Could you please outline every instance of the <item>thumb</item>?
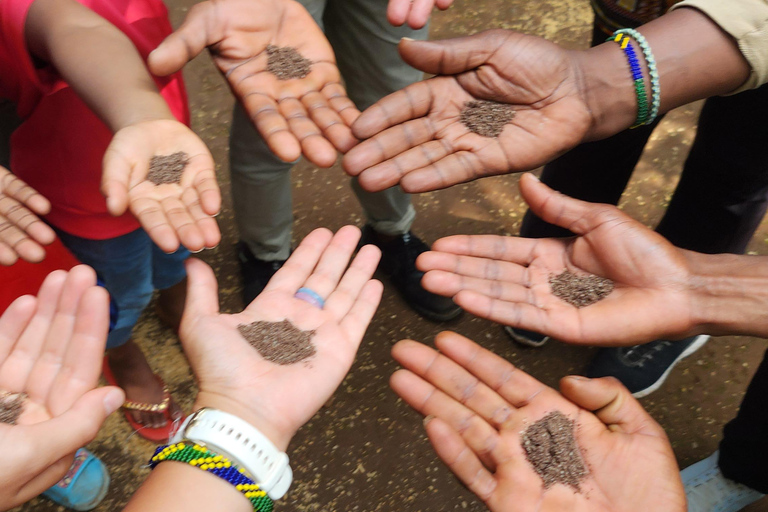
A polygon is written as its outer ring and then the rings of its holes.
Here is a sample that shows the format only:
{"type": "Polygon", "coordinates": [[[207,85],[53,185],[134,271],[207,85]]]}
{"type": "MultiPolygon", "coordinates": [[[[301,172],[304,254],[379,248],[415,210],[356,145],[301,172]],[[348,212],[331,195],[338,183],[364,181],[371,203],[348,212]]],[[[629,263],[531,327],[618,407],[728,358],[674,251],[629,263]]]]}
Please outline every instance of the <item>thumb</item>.
{"type": "Polygon", "coordinates": [[[399,43],[399,51],[402,58],[410,65],[424,72],[440,75],[450,75],[460,73],[474,69],[486,63],[501,46],[509,39],[511,32],[502,30],[491,30],[470,36],[436,41],[417,41],[405,38],[399,43]]]}
{"type": "Polygon", "coordinates": [[[95,437],[107,417],[114,412],[123,404],[125,396],[121,389],[113,386],[107,386],[94,389],[84,394],[66,411],[50,420],[36,424],[22,427],[29,439],[30,445],[38,446],[36,452],[46,454],[40,459],[41,467],[50,466],[63,457],[90,443],[95,437]]]}
{"type": "Polygon", "coordinates": [[[580,407],[594,413],[610,430],[633,434],[639,433],[656,436],[665,435],[663,430],[644,409],[641,405],[617,379],[611,377],[592,379],[576,376],[564,377],[560,382],[560,390],[564,397],[580,407]]]}
{"type": "Polygon", "coordinates": [[[218,283],[211,267],[199,259],[193,258],[189,258],[186,263],[186,267],[188,278],[186,300],[182,322],[182,326],[190,321],[198,318],[204,316],[214,315],[219,313],[218,291],[218,283]]]}
{"type": "Polygon", "coordinates": [[[212,2],[206,1],[192,7],[187,15],[183,24],[163,41],[149,56],[148,63],[149,68],[152,73],[159,76],[167,76],[180,70],[190,61],[201,53],[205,48],[217,43],[223,34],[220,28],[220,21],[212,2]]]}

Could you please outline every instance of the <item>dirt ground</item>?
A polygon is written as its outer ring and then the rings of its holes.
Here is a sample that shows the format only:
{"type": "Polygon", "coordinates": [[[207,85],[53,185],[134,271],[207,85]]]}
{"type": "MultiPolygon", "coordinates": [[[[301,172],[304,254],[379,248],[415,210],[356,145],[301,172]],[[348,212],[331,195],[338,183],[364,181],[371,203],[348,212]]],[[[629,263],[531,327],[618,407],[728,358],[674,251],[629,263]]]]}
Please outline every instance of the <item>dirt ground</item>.
{"type": "MultiPolygon", "coordinates": [[[[277,505],[278,511],[406,511],[485,510],[482,504],[455,480],[434,454],[423,431],[421,417],[394,396],[386,382],[397,366],[388,355],[391,345],[404,337],[430,343],[436,333],[448,327],[481,343],[552,386],[564,375],[582,372],[595,350],[552,342],[540,349],[525,349],[511,343],[498,325],[467,315],[444,326],[421,319],[387,285],[382,305],[367,333],[356,362],[332,401],[297,434],[289,449],[295,480],[288,497],[277,505]]],[[[679,365],[661,389],[641,402],[668,433],[682,468],[709,455],[716,449],[725,423],[735,415],[745,389],[767,346],[765,340],[743,337],[714,338],[703,349],[679,365]]],[[[587,0],[456,0],[456,6],[433,17],[432,38],[468,35],[490,27],[514,29],[544,37],[574,49],[588,46],[592,16],[587,0]]],[[[185,72],[191,100],[194,128],[210,146],[218,163],[225,208],[218,220],[224,236],[220,247],[201,256],[217,270],[223,310],[239,310],[239,276],[233,247],[238,238],[232,217],[227,164],[228,134],[232,99],[225,83],[205,54],[189,65],[185,72]]],[[[441,236],[459,233],[517,234],[525,209],[517,190],[517,176],[487,179],[414,198],[419,213],[413,229],[430,243],[441,236]]],[[[694,137],[698,106],[690,106],[671,113],[656,131],[621,203],[627,212],[651,226],[658,222],[676,184],[681,165],[694,137]]],[[[335,230],[346,224],[362,225],[361,211],[339,166],[326,171],[301,162],[292,173],[295,186],[295,241],[321,225],[335,230]]],[[[104,460],[112,473],[112,487],[99,512],[119,510],[149,472],[144,466],[154,445],[132,434],[121,414],[114,414],[90,448],[104,460]]],[[[135,335],[182,405],[188,409],[196,389],[175,334],[160,326],[154,314],[146,314],[135,335]]],[[[764,222],[749,248],[751,253],[768,255],[768,225],[764,222]]],[[[174,23],[177,27],[194,0],[168,0],[174,23]]],[[[59,509],[44,499],[36,499],[19,510],[41,512],[59,509]]],[[[767,500],[748,508],[751,512],[768,511],[767,500]]]]}

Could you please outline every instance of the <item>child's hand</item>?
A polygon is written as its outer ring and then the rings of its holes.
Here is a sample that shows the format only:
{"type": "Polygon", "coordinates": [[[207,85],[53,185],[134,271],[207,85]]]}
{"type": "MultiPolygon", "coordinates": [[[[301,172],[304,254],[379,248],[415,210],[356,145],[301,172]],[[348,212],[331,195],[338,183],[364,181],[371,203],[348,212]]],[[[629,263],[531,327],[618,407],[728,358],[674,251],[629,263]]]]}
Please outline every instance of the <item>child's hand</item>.
{"type": "Polygon", "coordinates": [[[387,15],[388,21],[395,26],[400,26],[407,22],[410,27],[414,29],[419,29],[425,26],[433,9],[435,6],[441,10],[446,10],[452,5],[454,0],[389,0],[387,15]]]}
{"type": "Polygon", "coordinates": [[[220,191],[216,180],[214,163],[208,148],[188,127],[174,120],[153,120],[131,125],[117,132],[105,154],[103,165],[102,191],[106,197],[108,209],[112,215],[120,216],[129,208],[155,243],[163,250],[170,253],[178,249],[180,244],[194,252],[217,246],[221,237],[217,223],[212,217],[219,212],[221,201],[220,191]],[[166,156],[181,152],[188,154],[188,163],[181,176],[180,183],[155,185],[147,179],[151,159],[155,156],[166,156]]]}
{"type": "Polygon", "coordinates": [[[49,213],[51,205],[48,200],[5,168],[0,167],[0,265],[8,266],[14,264],[19,258],[34,263],[42,261],[45,256],[45,252],[41,245],[47,245],[53,242],[55,238],[55,233],[50,227],[40,220],[36,214],[43,215],[49,213]]]}

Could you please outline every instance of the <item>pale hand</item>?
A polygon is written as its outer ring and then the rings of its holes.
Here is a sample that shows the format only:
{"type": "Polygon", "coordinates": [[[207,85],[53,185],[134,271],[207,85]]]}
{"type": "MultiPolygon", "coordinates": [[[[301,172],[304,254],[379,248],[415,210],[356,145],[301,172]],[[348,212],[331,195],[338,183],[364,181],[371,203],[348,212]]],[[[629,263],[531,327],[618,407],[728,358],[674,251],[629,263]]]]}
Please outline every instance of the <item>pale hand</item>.
{"type": "Polygon", "coordinates": [[[364,112],[353,125],[353,134],[364,141],[348,152],[342,161],[347,174],[359,177],[361,186],[368,191],[379,191],[398,184],[405,192],[416,193],[446,188],[456,184],[492,175],[531,170],[549,161],[582,141],[593,121],[580,91],[574,62],[570,53],[543,39],[510,31],[495,30],[464,38],[429,42],[402,40],[399,51],[408,64],[425,72],[443,75],[411,85],[382,99],[364,112]],[[491,100],[511,105],[517,114],[496,139],[473,133],[460,122],[460,114],[466,102],[475,99],[491,100]]]}
{"type": "Polygon", "coordinates": [[[436,339],[437,350],[413,341],[401,341],[392,349],[393,357],[406,369],[395,372],[390,382],[395,392],[425,417],[427,434],[437,454],[456,476],[494,512],[533,510],[544,512],[686,512],[686,499],[673,451],[663,430],[619,382],[612,378],[590,380],[582,377],[566,377],[560,381],[561,394],[537,381],[508,362],[458,334],[443,331],[436,339]],[[575,421],[575,438],[589,471],[578,492],[568,485],[556,484],[547,489],[528,461],[521,443],[521,434],[530,424],[556,410],[575,421]]]}
{"type": "Polygon", "coordinates": [[[0,391],[25,392],[28,396],[16,427],[0,423],[0,443],[5,459],[0,478],[4,483],[0,491],[0,510],[11,508],[36,496],[61,479],[69,468],[75,452],[93,439],[107,416],[120,407],[124,398],[123,391],[114,387],[96,388],[100,374],[109,321],[108,296],[104,289],[96,286],[96,275],[88,266],[77,266],[69,272],[57,271],[50,274],[44,282],[37,297],[24,296],[16,300],[0,318],[0,391]]]}
{"type": "Polygon", "coordinates": [[[217,246],[222,236],[214,217],[219,212],[221,205],[221,194],[216,178],[213,159],[205,143],[185,125],[174,120],[154,120],[141,122],[122,129],[115,134],[105,154],[103,162],[102,193],[106,196],[108,209],[112,215],[120,216],[129,208],[153,241],[165,252],[174,252],[181,245],[194,252],[217,246]],[[180,183],[156,185],[146,179],[152,157],[170,155],[177,152],[184,152],[189,156],[189,162],[182,174],[180,183]]]}
{"type": "Polygon", "coordinates": [[[327,229],[317,229],[306,237],[260,295],[241,313],[231,315],[219,313],[216,279],[210,267],[198,260],[190,259],[187,265],[189,282],[186,305],[180,331],[181,341],[201,389],[194,408],[212,407],[237,415],[257,428],[281,450],[285,450],[292,436],[329,398],[349,371],[360,343],[378,305],[382,294],[382,283],[371,279],[381,254],[374,246],[363,247],[347,269],[348,264],[360,237],[359,229],[347,225],[333,236],[327,229]],[[303,331],[316,331],[311,340],[317,352],[308,359],[293,364],[281,365],[268,361],[239,334],[238,325],[261,321],[279,322],[286,319],[303,331]],[[310,288],[326,300],[322,309],[293,296],[300,287],[310,288]]]}
{"type": "Polygon", "coordinates": [[[12,265],[20,258],[26,261],[34,263],[42,261],[45,256],[45,251],[42,246],[52,243],[55,238],[55,233],[48,225],[41,221],[38,215],[44,215],[49,212],[51,206],[48,200],[6,169],[0,166],[0,265],[7,266],[12,265]]]}
{"type": "Polygon", "coordinates": [[[464,309],[478,316],[504,324],[545,334],[566,342],[587,344],[630,345],[661,338],[680,337],[698,333],[692,305],[692,274],[689,263],[690,252],[677,249],[659,235],[611,205],[593,204],[571,198],[554,191],[529,174],[521,177],[520,190],[531,211],[547,222],[569,229],[579,236],[559,239],[532,239],[486,235],[448,237],[433,243],[432,252],[423,253],[417,261],[418,268],[427,272],[422,282],[425,288],[435,293],[451,297],[464,309]],[[551,276],[561,274],[565,269],[579,275],[594,274],[611,279],[616,287],[607,297],[589,306],[578,308],[553,295],[549,282],[551,276]]]}
{"type": "Polygon", "coordinates": [[[189,12],[184,23],[150,55],[149,66],[153,73],[166,76],[178,70],[207,47],[219,71],[225,76],[234,94],[244,107],[256,128],[276,155],[286,162],[294,161],[303,153],[310,161],[321,167],[330,167],[336,160],[336,150],[346,152],[357,142],[349,128],[359,114],[342,85],[333,50],[320,28],[305,9],[293,0],[210,0],[195,5],[189,12]],[[280,80],[267,69],[268,58],[266,49],[268,45],[294,48],[303,56],[313,62],[310,74],[300,79],[280,80]]]}
{"type": "Polygon", "coordinates": [[[389,0],[387,15],[389,22],[395,26],[400,26],[407,22],[410,27],[414,29],[419,29],[425,26],[429,18],[434,7],[444,10],[448,9],[452,5],[454,0],[389,0]]]}

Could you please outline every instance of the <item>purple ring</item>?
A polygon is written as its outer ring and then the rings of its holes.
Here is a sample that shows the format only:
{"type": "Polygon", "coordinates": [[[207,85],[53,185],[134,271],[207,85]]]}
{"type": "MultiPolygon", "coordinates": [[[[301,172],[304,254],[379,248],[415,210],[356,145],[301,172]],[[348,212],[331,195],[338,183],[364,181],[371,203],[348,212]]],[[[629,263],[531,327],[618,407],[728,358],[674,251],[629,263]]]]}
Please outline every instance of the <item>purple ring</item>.
{"type": "Polygon", "coordinates": [[[319,294],[312,290],[306,287],[302,287],[295,293],[294,297],[309,303],[319,308],[319,309],[323,309],[325,301],[319,294]]]}

